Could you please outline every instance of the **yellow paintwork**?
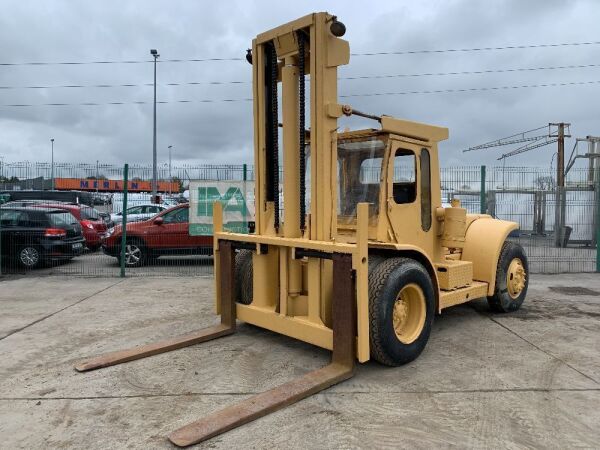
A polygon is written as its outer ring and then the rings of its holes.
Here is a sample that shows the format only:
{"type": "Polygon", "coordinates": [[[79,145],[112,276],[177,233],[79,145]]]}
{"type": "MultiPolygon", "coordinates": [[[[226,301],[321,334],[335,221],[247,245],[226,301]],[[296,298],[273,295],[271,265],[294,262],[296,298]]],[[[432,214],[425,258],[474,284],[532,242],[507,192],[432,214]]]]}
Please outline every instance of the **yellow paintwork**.
{"type": "Polygon", "coordinates": [[[444,219],[442,235],[440,241],[441,246],[451,249],[462,249],[464,245],[466,226],[466,210],[460,207],[460,202],[457,200],[453,201],[452,207],[444,209],[443,219],[444,219]]]}
{"type": "Polygon", "coordinates": [[[398,119],[385,115],[381,117],[381,130],[390,133],[424,142],[435,143],[448,139],[449,135],[449,131],[448,128],[440,127],[406,120],[398,119]]]}
{"type": "MultiPolygon", "coordinates": [[[[213,206],[213,233],[216,235],[223,231],[223,210],[221,202],[215,202],[213,206]]],[[[214,270],[214,276],[215,285],[214,287],[216,296],[215,299],[215,305],[216,313],[220,315],[220,300],[221,296],[220,287],[220,283],[221,279],[219,270],[214,270]]],[[[213,261],[214,267],[220,267],[220,254],[219,250],[218,239],[213,239],[213,261]]]]}
{"type": "MultiPolygon", "coordinates": [[[[501,247],[509,232],[518,226],[514,223],[495,220],[486,215],[470,215],[457,205],[452,208],[441,208],[438,143],[448,138],[449,129],[381,115],[380,128],[339,132],[338,119],[353,110],[351,106],[339,104],[337,96],[337,67],[349,63],[350,51],[348,42],[332,35],[328,25],[334,17],[326,13],[313,13],[258,35],[252,42],[253,69],[255,192],[255,234],[250,235],[224,232],[220,202],[214,207],[215,267],[219,267],[218,240],[231,240],[257,244],[253,256],[253,302],[249,305],[237,305],[237,319],[328,349],[332,348],[331,312],[332,286],[332,261],[314,257],[296,258],[297,249],[352,254],[352,266],[356,274],[357,332],[357,358],[362,363],[370,358],[368,278],[369,252],[392,256],[406,256],[420,261],[429,272],[434,286],[437,311],[491,293],[495,281],[496,265],[501,247]],[[370,217],[368,203],[358,203],[356,216],[338,224],[338,178],[357,176],[338,173],[338,143],[360,141],[379,138],[384,144],[379,195],[379,213],[370,217]],[[267,200],[267,156],[266,115],[271,106],[265,104],[265,47],[273,42],[278,61],[278,79],[281,83],[282,150],[284,219],[276,230],[274,203],[267,200]],[[306,124],[310,126],[310,169],[307,184],[311,204],[306,215],[306,230],[300,230],[298,105],[298,30],[308,37],[306,44],[305,72],[309,77],[306,124]],[[396,152],[400,155],[415,155],[415,201],[397,204],[394,195],[394,164],[396,152]],[[422,189],[422,164],[429,159],[429,190],[422,189]]],[[[406,341],[415,337],[408,324],[423,326],[424,313],[401,320],[400,308],[396,317],[399,332],[406,341]]],[[[217,308],[219,304],[219,272],[217,268],[217,308]]],[[[414,304],[408,311],[420,311],[414,304]]]]}
{"type": "Polygon", "coordinates": [[[440,290],[451,290],[471,284],[473,277],[473,263],[469,261],[447,259],[446,261],[435,264],[440,290]]]}
{"type": "Polygon", "coordinates": [[[426,316],[426,305],[425,296],[420,286],[411,282],[399,292],[393,308],[393,327],[398,340],[404,344],[410,344],[416,340],[420,335],[425,324],[426,316]]]}
{"type": "Polygon", "coordinates": [[[440,312],[444,309],[453,306],[472,300],[486,296],[488,288],[488,283],[474,281],[468,286],[448,291],[442,291],[440,295],[440,302],[438,312],[440,312]]]}
{"type": "Polygon", "coordinates": [[[514,299],[518,298],[525,286],[526,282],[526,277],[527,275],[522,262],[520,258],[514,258],[509,265],[506,276],[507,277],[506,282],[508,292],[510,296],[514,299]]]}
{"type": "Polygon", "coordinates": [[[507,237],[511,231],[518,229],[518,224],[514,222],[504,221],[490,218],[474,220],[467,229],[465,238],[465,242],[462,254],[462,259],[473,262],[473,276],[474,280],[480,281],[488,283],[487,295],[493,295],[496,277],[497,264],[501,249],[507,237]]]}

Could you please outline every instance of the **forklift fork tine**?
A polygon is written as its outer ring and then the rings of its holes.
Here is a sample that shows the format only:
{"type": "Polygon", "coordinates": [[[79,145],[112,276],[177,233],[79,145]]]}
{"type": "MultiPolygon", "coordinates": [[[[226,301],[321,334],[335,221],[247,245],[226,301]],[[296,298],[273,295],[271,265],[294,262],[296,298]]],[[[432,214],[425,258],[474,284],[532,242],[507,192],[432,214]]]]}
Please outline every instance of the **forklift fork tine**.
{"type": "Polygon", "coordinates": [[[236,328],[235,317],[235,303],[234,298],[235,286],[234,282],[235,260],[234,249],[231,241],[221,241],[219,246],[220,254],[220,269],[221,277],[220,281],[221,291],[221,323],[217,325],[161,341],[129,349],[112,352],[79,362],[74,367],[78,372],[82,372],[107,367],[182,348],[228,335],[233,334],[236,328]]]}
{"type": "Polygon", "coordinates": [[[180,448],[198,443],[247,423],[299,401],[353,376],[353,367],[336,363],[332,363],[322,368],[312,371],[299,378],[262,393],[253,396],[241,402],[229,406],[208,416],[191,423],[175,431],[169,436],[169,440],[180,448]]]}
{"type": "Polygon", "coordinates": [[[297,379],[256,395],[236,404],[232,405],[178,429],[169,436],[170,441],[177,446],[184,447],[198,443],[242,425],[301,400],[353,376],[356,351],[356,308],[355,287],[351,255],[335,253],[333,257],[333,289],[335,293],[332,297],[333,345],[332,362],[324,367],[310,372],[297,379]]]}
{"type": "Polygon", "coordinates": [[[191,332],[187,334],[175,337],[162,341],[132,348],[108,353],[86,360],[81,361],[74,366],[78,372],[82,372],[111,366],[147,357],[175,350],[228,335],[233,333],[235,330],[222,324],[191,332]]]}

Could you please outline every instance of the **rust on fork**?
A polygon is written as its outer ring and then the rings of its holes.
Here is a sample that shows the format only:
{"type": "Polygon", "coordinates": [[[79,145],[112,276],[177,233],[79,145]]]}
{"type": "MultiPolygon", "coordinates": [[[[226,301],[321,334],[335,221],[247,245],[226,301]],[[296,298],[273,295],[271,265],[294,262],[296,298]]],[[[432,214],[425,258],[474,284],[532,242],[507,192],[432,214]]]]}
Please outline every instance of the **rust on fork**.
{"type": "Polygon", "coordinates": [[[189,424],[173,432],[168,438],[176,445],[182,447],[198,443],[242,425],[301,400],[353,376],[354,368],[356,333],[356,308],[354,280],[351,255],[345,254],[333,254],[333,289],[335,293],[332,305],[333,335],[334,343],[331,363],[325,367],[309,372],[303,376],[216,412],[189,424]]]}
{"type": "Polygon", "coordinates": [[[175,350],[235,333],[235,301],[233,297],[235,291],[234,286],[234,262],[235,264],[233,245],[232,241],[220,241],[221,294],[221,323],[217,325],[178,336],[161,341],[132,348],[108,353],[79,362],[74,366],[77,371],[82,372],[111,366],[175,350]]]}

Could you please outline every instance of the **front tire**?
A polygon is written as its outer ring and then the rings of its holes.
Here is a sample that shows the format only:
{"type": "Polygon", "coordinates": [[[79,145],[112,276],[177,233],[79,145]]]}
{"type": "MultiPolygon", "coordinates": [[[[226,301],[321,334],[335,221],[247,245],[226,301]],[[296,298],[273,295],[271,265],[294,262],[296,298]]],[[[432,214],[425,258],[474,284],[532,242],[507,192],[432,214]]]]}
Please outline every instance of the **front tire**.
{"type": "Polygon", "coordinates": [[[435,313],[435,297],[433,284],[429,274],[421,264],[409,258],[389,258],[377,265],[369,275],[369,308],[371,357],[384,365],[399,366],[412,361],[421,354],[429,338],[435,313]]]}
{"type": "MultiPolygon", "coordinates": [[[[125,261],[125,267],[139,267],[145,264],[148,258],[147,251],[145,247],[142,243],[137,240],[129,240],[126,242],[125,261]]],[[[119,257],[119,263],[120,261],[120,255],[119,257]]]]}
{"type": "Polygon", "coordinates": [[[253,277],[252,250],[242,249],[235,256],[235,272],[234,276],[235,284],[235,298],[237,302],[244,305],[248,305],[252,303],[253,291],[253,277]]]}
{"type": "Polygon", "coordinates": [[[525,298],[528,289],[529,275],[528,262],[524,249],[518,244],[506,241],[503,245],[498,262],[496,276],[494,294],[487,298],[489,307],[494,311],[504,313],[517,311],[521,306],[525,298]]]}

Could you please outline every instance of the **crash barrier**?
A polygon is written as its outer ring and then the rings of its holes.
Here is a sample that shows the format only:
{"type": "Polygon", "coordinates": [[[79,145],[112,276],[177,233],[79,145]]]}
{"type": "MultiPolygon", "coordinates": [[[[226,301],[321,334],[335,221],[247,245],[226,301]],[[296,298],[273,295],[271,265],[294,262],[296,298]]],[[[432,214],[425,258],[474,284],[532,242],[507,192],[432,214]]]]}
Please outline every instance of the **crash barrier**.
{"type": "MultiPolygon", "coordinates": [[[[108,193],[98,192],[98,201],[90,201],[88,218],[78,220],[84,240],[80,249],[77,241],[66,242],[59,252],[60,241],[71,239],[55,230],[55,236],[39,236],[47,232],[34,227],[27,218],[7,213],[7,208],[19,202],[4,204],[0,229],[1,273],[78,275],[87,276],[212,276],[211,204],[216,199],[229,204],[233,225],[238,233],[251,231],[253,207],[253,169],[247,165],[220,166],[172,167],[173,178],[177,178],[179,192],[160,192],[160,203],[151,209],[151,193],[124,191],[108,193]],[[192,196],[193,207],[158,224],[147,221],[162,210],[185,205],[192,196]],[[122,234],[123,211],[139,206],[127,221],[140,221],[127,226],[128,236],[122,234]],[[92,227],[98,227],[106,244],[94,239],[92,227]],[[106,229],[90,218],[102,216],[106,229]],[[183,173],[187,174],[185,178],[178,178],[183,173]]],[[[599,231],[599,171],[586,168],[572,168],[566,176],[565,187],[556,187],[556,174],[553,168],[463,166],[441,168],[442,206],[458,198],[469,213],[483,214],[519,223],[520,230],[511,234],[510,239],[521,244],[527,251],[531,273],[595,272],[600,268],[597,247],[599,231]]],[[[123,167],[99,164],[97,173],[119,179],[121,185],[130,187],[132,179],[143,179],[151,174],[151,166],[129,165],[125,184],[123,167]]],[[[1,181],[17,177],[26,168],[45,177],[44,164],[3,163],[1,181]]],[[[62,165],[55,169],[58,176],[85,174],[97,169],[95,165],[62,165]]],[[[368,167],[360,176],[364,183],[378,182],[377,168],[368,167]]],[[[10,193],[19,191],[0,191],[0,202],[10,201],[10,193]]],[[[411,172],[397,174],[397,178],[410,180],[411,172]]],[[[285,217],[284,199],[280,193],[281,216],[285,217]]],[[[56,203],[46,199],[48,206],[56,207],[56,203]]],[[[310,191],[305,202],[310,203],[310,191]]]]}

